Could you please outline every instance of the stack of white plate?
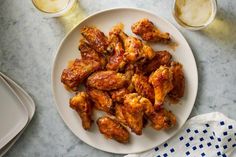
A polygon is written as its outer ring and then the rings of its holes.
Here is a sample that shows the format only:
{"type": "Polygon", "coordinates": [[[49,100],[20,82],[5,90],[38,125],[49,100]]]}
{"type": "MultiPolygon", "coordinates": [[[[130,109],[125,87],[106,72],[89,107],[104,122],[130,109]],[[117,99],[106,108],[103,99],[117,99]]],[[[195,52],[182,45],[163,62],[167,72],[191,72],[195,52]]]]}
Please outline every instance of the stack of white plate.
{"type": "Polygon", "coordinates": [[[24,131],[31,120],[35,112],[35,105],[33,100],[32,99],[23,89],[7,76],[0,72],[0,157],[4,155],[13,145],[21,135],[24,131]]]}

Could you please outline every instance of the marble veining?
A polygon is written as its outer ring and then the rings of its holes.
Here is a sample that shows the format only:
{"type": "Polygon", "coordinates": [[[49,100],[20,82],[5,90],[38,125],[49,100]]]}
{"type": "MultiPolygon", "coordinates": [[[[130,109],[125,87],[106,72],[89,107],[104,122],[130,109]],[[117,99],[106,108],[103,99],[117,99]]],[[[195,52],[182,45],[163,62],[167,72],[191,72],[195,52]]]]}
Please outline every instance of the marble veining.
{"type": "MultiPolygon", "coordinates": [[[[103,152],[89,146],[78,139],[65,125],[56,110],[51,92],[51,85],[50,76],[53,57],[60,42],[68,30],[63,24],[63,20],[56,18],[45,18],[35,10],[30,1],[6,0],[0,1],[0,70],[13,79],[29,92],[34,99],[36,104],[36,112],[35,116],[23,135],[5,156],[15,156],[24,157],[33,156],[37,157],[42,156],[64,156],[95,157],[100,156],[109,157],[122,156],[103,152]]],[[[199,87],[197,99],[191,116],[203,113],[215,111],[219,111],[236,120],[236,57],[236,1],[222,0],[218,2],[218,12],[215,21],[209,27],[202,31],[191,31],[185,30],[177,26],[189,42],[197,62],[199,77],[199,87]]],[[[84,17],[100,10],[117,7],[136,7],[149,10],[167,19],[175,25],[177,25],[171,14],[172,1],[140,0],[101,0],[97,1],[91,0],[80,0],[78,16],[84,17]]]]}

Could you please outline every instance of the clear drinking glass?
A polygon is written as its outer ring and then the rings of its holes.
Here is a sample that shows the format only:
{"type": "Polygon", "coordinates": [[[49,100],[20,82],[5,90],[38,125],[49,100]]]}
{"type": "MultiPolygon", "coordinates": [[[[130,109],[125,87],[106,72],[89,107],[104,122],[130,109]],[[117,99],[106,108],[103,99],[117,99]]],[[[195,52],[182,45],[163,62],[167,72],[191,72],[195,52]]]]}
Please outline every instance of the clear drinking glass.
{"type": "Polygon", "coordinates": [[[75,3],[76,0],[32,0],[32,2],[36,9],[38,10],[47,17],[57,17],[61,16],[71,9],[75,3]]]}
{"type": "MultiPolygon", "coordinates": [[[[215,0],[210,0],[212,5],[212,11],[211,15],[205,23],[201,25],[197,26],[195,26],[189,25],[185,23],[181,20],[180,19],[178,16],[178,12],[177,3],[178,0],[174,0],[173,6],[172,9],[172,14],[177,23],[182,27],[186,29],[193,30],[200,30],[207,27],[210,23],[212,23],[215,18],[217,10],[217,1],[215,0]]],[[[183,2],[186,0],[182,0],[183,2]]]]}

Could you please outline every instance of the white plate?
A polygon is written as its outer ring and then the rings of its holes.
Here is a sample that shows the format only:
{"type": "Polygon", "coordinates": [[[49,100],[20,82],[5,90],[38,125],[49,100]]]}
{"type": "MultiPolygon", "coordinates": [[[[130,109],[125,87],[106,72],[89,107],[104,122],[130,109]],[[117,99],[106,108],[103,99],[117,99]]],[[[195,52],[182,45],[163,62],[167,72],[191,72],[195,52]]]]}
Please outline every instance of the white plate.
{"type": "Polygon", "coordinates": [[[24,128],[27,123],[29,118],[28,116],[28,112],[26,108],[16,94],[2,77],[0,77],[0,104],[0,127],[1,125],[0,132],[0,149],[3,147],[11,140],[24,128]]]}
{"type": "MultiPolygon", "coordinates": [[[[181,33],[170,23],[164,19],[154,14],[144,10],[129,8],[118,8],[114,9],[103,11],[90,16],[83,21],[68,34],[67,35],[62,42],[55,57],[52,73],[52,83],[53,93],[58,111],[66,124],[74,134],[86,143],[98,149],[109,152],[123,154],[141,152],[152,148],[164,142],[178,132],[189,116],[194,104],[197,92],[198,82],[198,75],[195,60],[191,50],[187,42],[181,33]],[[184,98],[182,100],[181,104],[173,105],[172,104],[171,109],[177,117],[178,123],[177,127],[168,131],[157,131],[147,126],[143,131],[143,136],[137,136],[132,133],[130,143],[126,144],[121,144],[115,141],[105,139],[103,135],[100,134],[95,123],[91,131],[86,131],[82,128],[80,119],[76,112],[71,109],[68,104],[69,99],[72,95],[66,90],[60,80],[61,74],[63,70],[67,65],[70,60],[80,57],[80,53],[77,49],[79,41],[81,38],[80,29],[84,26],[95,26],[97,27],[107,34],[114,25],[121,22],[125,24],[125,32],[131,35],[130,25],[142,18],[147,18],[154,22],[162,31],[169,32],[174,40],[178,42],[178,46],[174,52],[167,47],[158,45],[152,45],[156,51],[165,49],[169,50],[175,59],[183,64],[186,81],[186,89],[184,98]]],[[[97,117],[93,119],[96,120],[97,117]]]]}
{"type": "Polygon", "coordinates": [[[32,119],[35,112],[35,105],[33,100],[26,91],[25,91],[18,85],[12,80],[8,77],[2,73],[0,71],[0,77],[3,77],[8,84],[15,92],[15,93],[25,106],[28,112],[29,119],[25,127],[10,141],[1,149],[0,150],[0,157],[4,155],[14,144],[19,138],[22,134],[32,119]]]}

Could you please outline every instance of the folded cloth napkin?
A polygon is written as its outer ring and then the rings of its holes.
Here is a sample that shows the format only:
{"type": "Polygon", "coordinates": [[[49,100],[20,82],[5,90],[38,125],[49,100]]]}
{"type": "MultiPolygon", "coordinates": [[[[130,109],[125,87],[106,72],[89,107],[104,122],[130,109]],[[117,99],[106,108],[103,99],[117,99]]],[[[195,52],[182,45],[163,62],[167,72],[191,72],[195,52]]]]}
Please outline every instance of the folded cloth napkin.
{"type": "Polygon", "coordinates": [[[124,157],[185,157],[183,156],[190,157],[236,157],[236,151],[234,151],[236,148],[236,121],[228,118],[224,114],[217,112],[213,112],[215,113],[210,113],[196,116],[188,120],[179,132],[172,138],[163,144],[158,146],[151,150],[142,153],[136,154],[129,154],[124,157]]]}

